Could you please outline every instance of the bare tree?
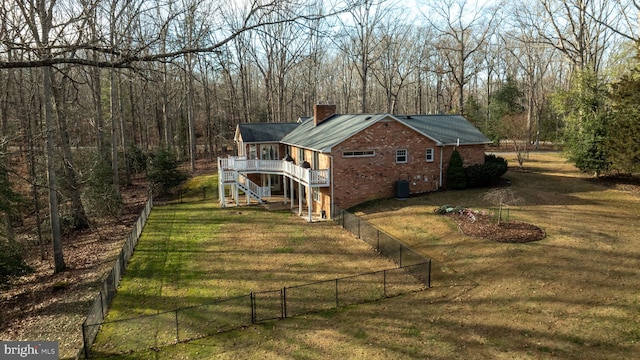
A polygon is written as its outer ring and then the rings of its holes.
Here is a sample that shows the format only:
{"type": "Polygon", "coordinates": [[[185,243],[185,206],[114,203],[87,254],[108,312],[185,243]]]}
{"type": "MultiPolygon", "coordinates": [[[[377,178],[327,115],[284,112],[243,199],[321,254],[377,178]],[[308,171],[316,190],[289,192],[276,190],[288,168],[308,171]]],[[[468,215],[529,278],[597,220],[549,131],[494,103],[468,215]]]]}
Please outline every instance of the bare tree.
{"type": "Polygon", "coordinates": [[[350,1],[350,17],[349,21],[343,21],[342,25],[345,32],[342,36],[342,41],[338,45],[343,53],[350,58],[359,77],[360,85],[360,110],[363,114],[369,111],[368,95],[369,87],[369,80],[371,76],[371,70],[376,61],[375,55],[378,44],[375,35],[376,29],[391,10],[391,7],[385,7],[382,1],[371,0],[353,1],[350,1]]]}
{"type": "Polygon", "coordinates": [[[53,105],[52,86],[53,70],[52,65],[46,65],[49,60],[53,57],[50,38],[53,27],[53,13],[56,0],[42,1],[32,0],[18,3],[24,20],[29,29],[31,38],[40,50],[36,53],[39,59],[45,63],[42,72],[42,81],[44,108],[44,115],[46,134],[46,149],[45,154],[47,165],[50,223],[54,254],[55,273],[60,272],[66,268],[63,252],[60,225],[55,160],[55,151],[54,138],[55,130],[53,122],[53,105]]]}
{"type": "Polygon", "coordinates": [[[539,0],[538,6],[524,7],[520,9],[518,17],[526,27],[536,32],[541,42],[553,47],[565,55],[566,59],[570,61],[576,70],[590,70],[597,74],[600,72],[607,49],[614,43],[612,36],[614,34],[606,24],[614,24],[620,20],[620,13],[616,12],[608,0],[539,0]]]}
{"type": "Polygon", "coordinates": [[[487,43],[495,30],[499,22],[497,15],[497,7],[492,9],[486,6],[476,7],[470,9],[467,0],[440,0],[430,5],[430,14],[425,14],[425,18],[440,36],[440,40],[436,45],[446,62],[448,72],[457,87],[457,109],[460,113],[464,113],[464,89],[472,76],[480,71],[481,63],[475,57],[487,43]]]}
{"type": "Polygon", "coordinates": [[[520,205],[524,203],[524,199],[516,195],[511,189],[507,188],[500,188],[498,189],[494,189],[487,192],[483,195],[483,199],[488,202],[495,205],[499,207],[498,214],[498,224],[502,223],[502,216],[503,208],[507,206],[515,206],[520,205]]]}
{"type": "Polygon", "coordinates": [[[417,71],[415,64],[418,56],[415,48],[411,44],[416,38],[412,27],[399,21],[389,19],[382,24],[377,36],[379,45],[377,57],[378,61],[372,68],[373,75],[380,85],[384,90],[386,108],[385,111],[389,113],[396,113],[400,91],[407,85],[406,82],[409,76],[415,71],[417,71]]]}
{"type": "Polygon", "coordinates": [[[52,86],[52,93],[57,116],[58,129],[60,137],[60,148],[62,149],[64,174],[66,183],[70,194],[71,206],[71,213],[74,230],[89,228],[89,220],[86,214],[81,197],[81,191],[77,172],[74,163],[69,133],[68,118],[68,101],[67,90],[69,79],[68,74],[63,73],[60,80],[52,86]]]}
{"type": "Polygon", "coordinates": [[[262,31],[258,32],[255,45],[250,53],[262,76],[265,86],[265,101],[267,108],[267,120],[271,122],[284,122],[287,117],[286,113],[287,91],[289,75],[292,71],[303,59],[306,44],[302,41],[305,36],[303,29],[295,24],[285,24],[278,21],[280,14],[269,14],[275,24],[264,27],[262,31]]]}

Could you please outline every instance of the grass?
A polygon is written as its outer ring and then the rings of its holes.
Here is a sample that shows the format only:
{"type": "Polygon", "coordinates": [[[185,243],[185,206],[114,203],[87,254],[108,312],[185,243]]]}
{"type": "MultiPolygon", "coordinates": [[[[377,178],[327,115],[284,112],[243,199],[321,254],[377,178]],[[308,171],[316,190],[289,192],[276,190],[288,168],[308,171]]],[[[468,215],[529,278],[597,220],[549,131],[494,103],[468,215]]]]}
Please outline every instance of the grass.
{"type": "MultiPolygon", "coordinates": [[[[211,321],[218,321],[220,317],[231,317],[220,326],[234,328],[233,324],[246,324],[251,317],[248,294],[255,291],[257,304],[279,303],[280,294],[266,291],[397,267],[390,260],[378,255],[361,241],[329,222],[310,224],[288,211],[269,212],[260,207],[245,207],[222,209],[213,200],[203,201],[201,188],[209,185],[199,177],[186,185],[182,197],[174,203],[155,207],[151,214],[108,315],[93,348],[94,353],[103,356],[126,352],[132,349],[156,347],[174,342],[176,335],[175,327],[176,317],[180,319],[179,334],[181,339],[203,336],[211,321]],[[211,304],[173,313],[174,309],[196,306],[207,303],[211,304]],[[211,303],[215,300],[239,297],[222,303],[211,303]],[[133,317],[145,315],[155,316],[129,320],[133,317]]],[[[317,291],[309,295],[302,289],[288,290],[288,298],[295,299],[301,296],[321,297],[326,292],[331,293],[330,304],[335,304],[335,282],[323,282],[313,288],[317,291]]],[[[368,288],[354,281],[359,278],[340,281],[344,302],[356,291],[365,292],[358,296],[371,297],[368,288]]],[[[257,309],[279,315],[280,307],[271,309],[267,304],[257,309]]],[[[300,310],[293,301],[289,311],[300,310]]],[[[318,300],[311,299],[305,304],[312,304],[318,300]]],[[[414,289],[420,286],[414,280],[414,289]]]]}
{"type": "MultiPolygon", "coordinates": [[[[463,236],[449,219],[434,214],[432,209],[443,204],[456,204],[485,209],[492,206],[482,201],[483,190],[457,191],[434,193],[400,202],[392,199],[373,202],[357,208],[358,214],[385,231],[401,239],[414,249],[434,259],[433,289],[387,300],[261,324],[198,340],[122,357],[158,359],[253,359],[317,359],[334,358],[367,359],[409,358],[422,359],[587,359],[640,358],[640,247],[637,233],[640,228],[640,200],[637,194],[606,188],[588,181],[556,153],[531,154],[531,162],[525,163],[533,172],[507,172],[514,191],[526,200],[523,205],[510,208],[510,218],[542,226],[547,231],[547,239],[529,244],[503,244],[463,236]]],[[[213,274],[206,270],[191,279],[186,274],[196,269],[181,269],[178,261],[155,260],[160,264],[173,264],[180,274],[172,281],[175,288],[188,294],[191,284],[204,283],[212,287],[200,291],[213,294],[239,288],[243,291],[276,280],[283,284],[335,275],[330,270],[338,260],[337,253],[347,252],[348,263],[359,262],[341,273],[362,272],[376,257],[346,236],[320,251],[318,246],[326,233],[333,230],[330,224],[295,225],[288,213],[269,213],[265,221],[256,208],[226,209],[219,215],[226,220],[218,224],[219,249],[208,254],[220,260],[228,253],[245,251],[232,238],[255,236],[251,248],[255,255],[240,263],[222,262],[231,269],[213,274]],[[253,266],[273,256],[283,256],[283,267],[267,270],[275,278],[266,280],[253,266]],[[276,228],[292,235],[271,247],[267,256],[261,253],[276,228]],[[243,219],[237,228],[226,223],[243,219]],[[292,248],[294,253],[278,253],[283,248],[292,248]],[[312,253],[313,263],[300,258],[312,253]]],[[[203,213],[220,211],[212,207],[198,215],[185,208],[185,214],[168,216],[167,221],[172,234],[186,230],[179,225],[191,216],[203,222],[213,222],[203,213]]],[[[120,312],[147,311],[141,303],[134,301],[120,312]]],[[[197,236],[188,236],[183,245],[199,241],[197,236]]],[[[198,229],[197,222],[183,226],[198,229]]],[[[166,242],[174,241],[173,234],[166,242]]]]}

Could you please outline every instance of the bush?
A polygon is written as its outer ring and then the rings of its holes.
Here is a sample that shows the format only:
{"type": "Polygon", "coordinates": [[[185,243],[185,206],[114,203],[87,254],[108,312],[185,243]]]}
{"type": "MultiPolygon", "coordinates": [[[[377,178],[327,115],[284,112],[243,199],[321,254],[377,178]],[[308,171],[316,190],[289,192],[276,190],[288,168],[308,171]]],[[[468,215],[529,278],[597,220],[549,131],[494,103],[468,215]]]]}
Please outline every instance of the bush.
{"type": "Polygon", "coordinates": [[[3,239],[0,239],[0,287],[6,286],[11,278],[27,274],[34,270],[24,261],[22,254],[22,250],[19,244],[14,241],[7,241],[3,239]]]}
{"type": "Polygon", "coordinates": [[[168,193],[170,189],[178,185],[187,179],[187,175],[178,169],[178,162],[175,153],[169,149],[165,148],[161,148],[151,157],[146,178],[153,193],[157,195],[163,195],[168,193]]]}
{"type": "Polygon", "coordinates": [[[126,160],[128,163],[130,168],[134,174],[139,174],[144,173],[147,169],[148,161],[148,157],[146,153],[142,151],[138,146],[131,145],[128,152],[126,154],[126,160]]]}
{"type": "Polygon", "coordinates": [[[123,206],[123,201],[113,183],[113,175],[111,165],[104,160],[97,159],[92,166],[89,177],[86,181],[86,186],[83,193],[85,208],[91,213],[98,216],[107,215],[117,215],[123,206]]]}
{"type": "Polygon", "coordinates": [[[496,185],[500,177],[506,173],[508,167],[508,163],[504,158],[496,156],[492,154],[490,155],[485,155],[485,163],[471,166],[465,168],[465,172],[467,179],[467,187],[486,187],[496,185]]]}
{"type": "Polygon", "coordinates": [[[467,183],[463,160],[458,151],[454,150],[449,163],[446,174],[446,185],[448,189],[458,190],[467,188],[467,183]]]}

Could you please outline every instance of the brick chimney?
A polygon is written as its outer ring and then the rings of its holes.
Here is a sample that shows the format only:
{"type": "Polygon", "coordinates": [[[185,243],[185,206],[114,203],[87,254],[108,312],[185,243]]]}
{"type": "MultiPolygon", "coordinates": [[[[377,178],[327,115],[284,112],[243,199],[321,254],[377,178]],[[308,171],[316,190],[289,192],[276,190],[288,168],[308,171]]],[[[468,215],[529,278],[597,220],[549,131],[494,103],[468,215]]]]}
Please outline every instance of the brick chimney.
{"type": "Polygon", "coordinates": [[[318,125],[328,118],[336,113],[336,105],[314,104],[314,126],[318,125]]]}

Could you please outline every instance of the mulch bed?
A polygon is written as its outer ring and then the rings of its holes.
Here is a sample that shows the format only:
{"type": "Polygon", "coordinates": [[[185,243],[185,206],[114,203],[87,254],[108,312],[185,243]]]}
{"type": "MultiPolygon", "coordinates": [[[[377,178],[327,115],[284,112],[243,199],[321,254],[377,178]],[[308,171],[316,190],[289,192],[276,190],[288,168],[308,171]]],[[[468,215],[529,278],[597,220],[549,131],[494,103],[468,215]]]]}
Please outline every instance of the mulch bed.
{"type": "Polygon", "coordinates": [[[455,213],[447,215],[455,219],[461,232],[469,236],[486,239],[498,242],[511,243],[524,243],[541,240],[546,237],[545,231],[539,227],[532,224],[512,220],[507,222],[503,222],[499,224],[489,216],[478,214],[474,222],[467,216],[455,213]]]}

